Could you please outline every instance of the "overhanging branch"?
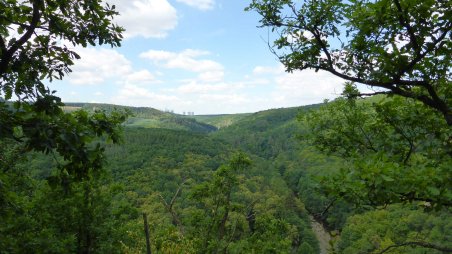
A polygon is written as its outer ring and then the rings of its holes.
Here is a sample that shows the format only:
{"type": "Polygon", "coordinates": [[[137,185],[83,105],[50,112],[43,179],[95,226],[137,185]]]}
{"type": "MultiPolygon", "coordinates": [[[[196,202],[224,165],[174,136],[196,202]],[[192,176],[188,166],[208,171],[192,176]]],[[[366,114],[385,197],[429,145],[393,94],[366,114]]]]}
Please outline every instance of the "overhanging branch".
{"type": "Polygon", "coordinates": [[[444,253],[452,253],[452,248],[441,246],[435,244],[424,242],[410,241],[412,242],[408,242],[397,244],[392,245],[387,247],[381,251],[376,254],[382,254],[388,252],[390,249],[395,248],[403,247],[408,246],[417,246],[432,249],[438,250],[443,252],[444,253]]]}
{"type": "Polygon", "coordinates": [[[3,53],[6,52],[6,47],[4,38],[0,35],[0,57],[2,57],[3,53]]]}
{"type": "Polygon", "coordinates": [[[0,62],[0,75],[2,75],[6,71],[9,64],[11,60],[13,55],[17,52],[18,49],[30,39],[39,23],[40,19],[39,4],[40,1],[33,1],[33,7],[32,18],[30,22],[30,24],[23,35],[8,49],[3,53],[2,51],[2,54],[0,62]]]}
{"type": "Polygon", "coordinates": [[[399,24],[406,28],[409,35],[410,41],[416,51],[416,54],[419,55],[421,50],[416,37],[414,33],[413,29],[408,20],[406,20],[405,14],[403,10],[399,1],[400,0],[393,0],[397,8],[398,14],[399,24]]]}

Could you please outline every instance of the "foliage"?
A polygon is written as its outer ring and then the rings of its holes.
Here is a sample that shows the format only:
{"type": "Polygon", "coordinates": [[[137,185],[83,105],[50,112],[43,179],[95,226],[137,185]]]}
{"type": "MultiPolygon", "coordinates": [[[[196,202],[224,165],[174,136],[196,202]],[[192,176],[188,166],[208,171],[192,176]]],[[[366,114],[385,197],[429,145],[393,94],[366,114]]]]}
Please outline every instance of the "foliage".
{"type": "MultiPolygon", "coordinates": [[[[120,146],[108,146],[109,167],[118,181],[127,183],[126,191],[130,201],[148,213],[151,226],[152,244],[157,251],[187,249],[200,253],[216,249],[221,250],[225,248],[231,253],[238,253],[254,251],[261,253],[273,252],[277,250],[283,252],[297,251],[299,245],[306,241],[315,251],[318,244],[309,228],[306,213],[299,203],[296,209],[292,204],[297,201],[288,200],[292,194],[277,173],[265,160],[253,157],[253,165],[246,170],[232,170],[235,166],[225,159],[229,157],[235,158],[230,147],[224,142],[213,137],[189,132],[158,129],[126,128],[124,145],[120,146]],[[224,226],[219,226],[226,207],[230,207],[224,226]],[[255,219],[254,226],[250,227],[247,217],[251,211],[255,219]],[[224,228],[224,237],[219,241],[219,228],[224,228]],[[205,233],[211,231],[209,241],[205,233]],[[211,214],[213,210],[217,211],[216,217],[211,214]],[[214,204],[220,205],[216,210],[214,204]],[[220,184],[227,182],[232,185],[220,184]],[[230,197],[229,203],[227,197],[228,193],[230,197]]],[[[140,228],[141,221],[137,221],[136,228],[140,228]]]]}
{"type": "Polygon", "coordinates": [[[426,213],[414,205],[402,207],[398,206],[392,206],[387,209],[368,212],[363,214],[350,217],[347,221],[338,244],[338,253],[379,253],[393,245],[398,247],[387,253],[443,253],[443,252],[427,246],[427,242],[436,247],[440,246],[445,249],[452,249],[450,236],[449,232],[452,226],[451,221],[450,214],[445,212],[433,213],[426,213]],[[404,243],[412,243],[412,245],[402,246],[397,246],[404,243]]]}
{"type": "Polygon", "coordinates": [[[129,113],[116,111],[107,113],[101,110],[90,112],[80,110],[68,113],[61,109],[64,105],[54,92],[46,88],[44,82],[61,79],[71,71],[70,67],[79,56],[71,47],[106,44],[119,47],[123,29],[111,23],[117,13],[114,7],[99,1],[61,1],[31,0],[27,1],[0,1],[0,97],[0,151],[0,236],[0,248],[2,253],[120,253],[121,241],[128,243],[122,221],[109,206],[115,194],[106,181],[102,169],[105,159],[103,142],[120,142],[121,125],[129,113]],[[52,156],[58,167],[39,168],[32,172],[27,156],[33,151],[52,156]],[[36,177],[35,172],[46,179],[36,177]]]}
{"type": "Polygon", "coordinates": [[[229,228],[226,224],[237,208],[235,208],[237,205],[232,204],[232,192],[237,188],[238,182],[238,174],[250,166],[251,162],[244,154],[237,153],[226,166],[221,166],[214,174],[211,180],[195,187],[192,194],[194,199],[201,203],[205,213],[198,218],[204,218],[198,221],[194,221],[196,230],[203,234],[202,241],[204,246],[200,246],[199,251],[204,252],[217,252],[222,250],[226,251],[228,244],[227,239],[234,239],[235,227],[229,228]]]}
{"type": "Polygon", "coordinates": [[[355,204],[377,206],[400,202],[425,201],[431,206],[438,208],[451,205],[452,199],[450,180],[451,146],[449,141],[451,134],[450,129],[439,114],[418,102],[399,97],[388,98],[382,98],[371,104],[365,101],[339,99],[322,107],[319,111],[308,114],[306,118],[312,132],[309,136],[311,140],[319,149],[329,153],[334,153],[349,159],[349,164],[336,175],[324,180],[330,192],[354,202],[355,204]]]}
{"type": "Polygon", "coordinates": [[[108,116],[105,112],[99,111],[89,114],[85,111],[78,111],[71,113],[64,113],[58,105],[53,105],[53,102],[49,102],[38,99],[36,103],[32,104],[23,103],[20,108],[12,109],[5,105],[0,105],[0,120],[1,122],[0,133],[3,138],[11,138],[24,144],[24,151],[35,151],[47,154],[56,152],[65,161],[59,165],[60,169],[79,178],[84,177],[90,169],[100,169],[104,160],[103,155],[104,148],[98,143],[93,145],[93,142],[98,141],[100,137],[104,137],[109,141],[116,143],[120,141],[120,132],[121,128],[120,124],[126,120],[126,114],[115,112],[108,116]]]}
{"type": "MultiPolygon", "coordinates": [[[[32,172],[29,167],[30,163],[17,148],[22,145],[12,142],[2,142],[2,150],[0,154],[0,158],[5,159],[15,158],[6,171],[0,171],[0,226],[0,249],[5,253],[120,253],[122,243],[130,244],[130,239],[126,234],[125,222],[138,216],[136,209],[131,207],[129,203],[118,195],[119,188],[109,184],[104,173],[90,171],[83,180],[74,179],[75,177],[65,176],[63,184],[71,181],[71,185],[51,184],[53,182],[32,177],[32,172]]],[[[60,171],[53,172],[54,177],[61,178],[60,171]]]]}
{"type": "Polygon", "coordinates": [[[86,46],[100,44],[108,44],[112,46],[119,46],[123,29],[111,23],[113,17],[118,14],[115,10],[114,6],[110,6],[99,1],[78,1],[67,0],[63,1],[1,1],[0,6],[2,13],[0,20],[0,76],[2,80],[1,89],[7,101],[14,95],[21,100],[29,100],[48,96],[49,92],[42,83],[42,79],[61,79],[67,73],[71,71],[69,67],[73,64],[73,59],[79,58],[76,52],[68,48],[68,44],[86,46]],[[67,44],[61,41],[65,40],[67,44]]]}
{"type": "Polygon", "coordinates": [[[262,27],[269,27],[278,34],[272,49],[288,71],[310,69],[326,71],[345,80],[385,89],[372,93],[394,94],[418,100],[441,113],[450,127],[452,123],[451,65],[452,47],[452,5],[451,1],[417,0],[380,0],[376,1],[364,0],[343,1],[339,0],[306,0],[302,1],[282,0],[253,0],[247,10],[255,10],[263,17],[260,21],[262,27]]]}
{"type": "MultiPolygon", "coordinates": [[[[345,159],[344,164],[324,175],[321,187],[331,197],[324,210],[319,209],[319,202],[304,200],[310,209],[320,211],[321,218],[345,200],[365,209],[371,209],[395,203],[420,201],[425,210],[448,208],[452,202],[450,166],[452,162],[451,131],[452,120],[451,87],[452,14],[450,1],[394,0],[381,0],[375,1],[361,0],[345,1],[337,0],[303,1],[281,0],[253,0],[247,10],[255,10],[263,17],[260,21],[262,27],[270,27],[276,35],[272,49],[289,72],[307,69],[327,71],[347,81],[343,95],[349,99],[340,98],[307,115],[301,122],[308,128],[302,136],[328,155],[335,155],[345,159]],[[374,89],[372,93],[361,93],[356,87],[355,83],[367,85],[374,89]],[[392,97],[371,98],[373,102],[358,100],[357,97],[384,94],[392,97]]],[[[424,242],[417,244],[398,241],[395,245],[388,247],[402,252],[413,247],[427,247],[440,250],[434,243],[424,242]]],[[[313,193],[322,199],[321,191],[315,191],[316,185],[307,179],[298,180],[301,193],[313,193]]],[[[368,253],[373,250],[366,247],[343,249],[345,253],[368,253]]],[[[360,224],[365,229],[373,227],[360,224]]],[[[345,208],[343,215],[350,212],[345,208]]],[[[405,240],[411,239],[404,235],[405,240]]]]}
{"type": "Polygon", "coordinates": [[[309,130],[304,122],[298,122],[296,118],[298,114],[302,114],[312,110],[318,109],[321,105],[311,105],[302,107],[268,110],[255,113],[235,123],[212,134],[216,137],[225,140],[229,143],[249,153],[258,155],[268,161],[268,171],[276,170],[287,186],[303,203],[307,211],[325,226],[331,229],[341,229],[348,215],[352,212],[351,205],[342,201],[333,202],[334,198],[327,195],[318,183],[318,177],[327,177],[343,165],[341,160],[333,156],[327,156],[318,152],[306,139],[302,138],[309,130]]]}
{"type": "Polygon", "coordinates": [[[100,110],[91,114],[81,111],[66,113],[61,109],[63,105],[58,97],[43,84],[44,80],[62,79],[69,72],[74,59],[81,58],[69,46],[83,46],[108,44],[112,46],[120,46],[122,28],[112,24],[112,19],[117,13],[114,7],[99,1],[48,1],[1,1],[0,6],[0,95],[7,101],[15,99],[15,103],[0,102],[0,138],[9,138],[25,143],[25,151],[35,151],[49,153],[55,151],[68,162],[61,166],[70,174],[76,174],[79,178],[86,175],[89,169],[99,169],[102,165],[102,147],[90,144],[94,139],[104,136],[114,142],[118,142],[120,125],[126,119],[126,114],[115,112],[109,116],[100,110]]]}

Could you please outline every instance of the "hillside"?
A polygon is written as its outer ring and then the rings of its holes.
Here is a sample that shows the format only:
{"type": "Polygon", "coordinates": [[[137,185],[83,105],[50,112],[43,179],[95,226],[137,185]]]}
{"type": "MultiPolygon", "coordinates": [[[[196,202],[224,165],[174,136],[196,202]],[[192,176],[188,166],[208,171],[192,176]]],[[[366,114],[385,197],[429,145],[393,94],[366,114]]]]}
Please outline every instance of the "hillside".
{"type": "MultiPolygon", "coordinates": [[[[182,116],[163,112],[150,108],[138,108],[101,104],[69,103],[65,109],[69,111],[78,109],[129,110],[134,114],[124,126],[124,136],[122,145],[112,145],[102,140],[96,141],[105,145],[105,171],[91,173],[94,177],[80,181],[71,178],[59,167],[65,160],[51,155],[33,154],[18,160],[14,152],[14,144],[8,151],[9,143],[1,147],[0,154],[12,161],[13,169],[2,175],[0,188],[2,204],[14,204],[16,208],[9,208],[0,214],[9,227],[0,227],[0,233],[9,237],[0,239],[0,249],[14,253],[19,250],[32,253],[35,248],[46,250],[77,249],[73,235],[84,235],[90,237],[96,253],[140,253],[144,251],[145,242],[142,231],[142,213],[147,214],[151,227],[151,247],[160,253],[188,252],[197,253],[209,253],[224,249],[228,253],[324,253],[329,247],[329,232],[334,235],[332,244],[344,253],[364,253],[363,249],[376,248],[366,239],[377,239],[381,236],[396,241],[406,238],[420,229],[425,239],[446,244],[450,214],[444,211],[425,212],[415,204],[408,206],[391,206],[386,210],[356,209],[353,205],[329,196],[321,187],[321,180],[349,165],[344,159],[319,153],[305,138],[307,131],[303,116],[319,109],[322,105],[267,110],[250,114],[199,116],[182,116]],[[18,239],[24,239],[32,244],[23,247],[18,239]],[[399,221],[393,219],[401,215],[408,219],[399,221]],[[34,214],[40,214],[41,218],[35,219],[34,214]],[[89,231],[79,231],[88,226],[89,231]],[[50,236],[54,240],[46,241],[50,236]]],[[[425,253],[408,247],[399,253],[425,253]]]]}
{"type": "Polygon", "coordinates": [[[196,121],[208,124],[214,126],[219,129],[227,127],[251,115],[251,113],[245,113],[241,114],[231,114],[209,115],[198,115],[192,116],[190,117],[196,120],[196,121]]]}
{"type": "Polygon", "coordinates": [[[190,117],[162,111],[148,107],[132,107],[109,104],[87,103],[65,103],[66,107],[62,108],[67,111],[71,111],[79,109],[83,109],[88,111],[99,110],[104,110],[109,113],[113,110],[127,110],[133,115],[126,121],[125,126],[135,127],[152,128],[179,130],[183,130],[202,133],[206,133],[214,131],[217,129],[215,126],[198,121],[190,117]]]}

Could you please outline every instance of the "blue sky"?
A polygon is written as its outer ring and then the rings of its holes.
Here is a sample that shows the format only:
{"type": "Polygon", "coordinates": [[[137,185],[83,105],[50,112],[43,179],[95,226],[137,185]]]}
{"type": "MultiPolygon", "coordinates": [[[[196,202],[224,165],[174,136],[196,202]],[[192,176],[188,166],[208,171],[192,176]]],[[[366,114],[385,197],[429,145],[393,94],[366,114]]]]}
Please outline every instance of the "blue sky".
{"type": "Polygon", "coordinates": [[[271,35],[267,29],[257,28],[259,17],[256,13],[243,11],[250,1],[232,0],[110,0],[109,3],[115,4],[121,15],[114,21],[126,29],[125,38],[120,48],[99,47],[91,48],[75,48],[83,58],[75,63],[72,73],[62,81],[55,82],[50,85],[65,102],[98,102],[134,106],[142,106],[172,110],[176,113],[191,112],[198,114],[211,114],[253,112],[273,108],[297,106],[321,102],[326,98],[331,99],[341,92],[342,81],[326,73],[316,73],[310,70],[288,74],[268,48],[267,43],[271,35]]]}

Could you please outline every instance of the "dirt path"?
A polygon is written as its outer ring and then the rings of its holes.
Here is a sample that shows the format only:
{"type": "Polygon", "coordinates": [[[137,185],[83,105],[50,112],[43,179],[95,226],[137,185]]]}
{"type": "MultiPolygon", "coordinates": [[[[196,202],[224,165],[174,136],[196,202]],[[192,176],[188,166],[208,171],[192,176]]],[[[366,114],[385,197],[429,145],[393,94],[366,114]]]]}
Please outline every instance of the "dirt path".
{"type": "Polygon", "coordinates": [[[330,234],[326,231],[322,225],[316,221],[314,219],[311,215],[310,217],[309,215],[311,223],[311,227],[313,231],[319,242],[320,250],[320,254],[328,254],[330,250],[330,242],[331,238],[330,234]]]}

